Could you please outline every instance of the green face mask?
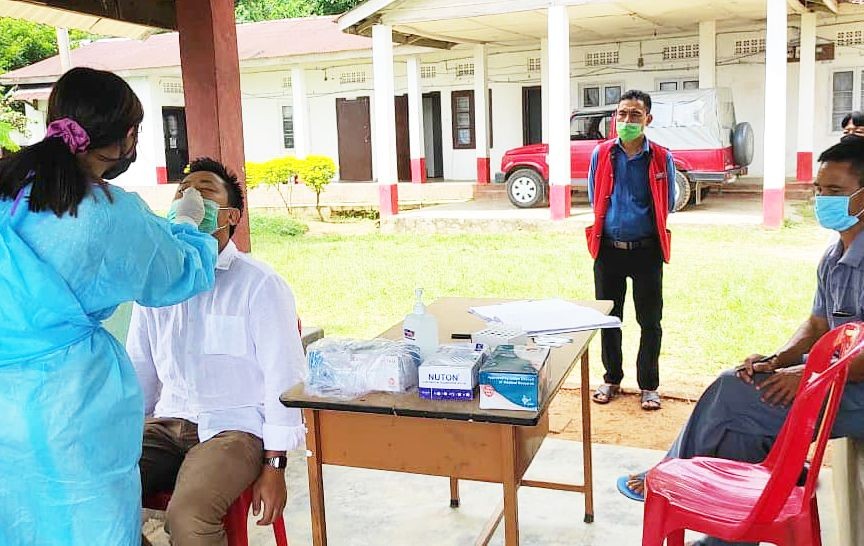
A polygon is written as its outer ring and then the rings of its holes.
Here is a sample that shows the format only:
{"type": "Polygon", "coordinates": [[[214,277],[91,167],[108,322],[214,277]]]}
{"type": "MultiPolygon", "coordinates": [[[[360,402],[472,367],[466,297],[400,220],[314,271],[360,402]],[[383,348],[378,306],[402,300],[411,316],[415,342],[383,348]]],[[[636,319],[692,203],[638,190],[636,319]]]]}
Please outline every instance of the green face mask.
{"type": "MultiPolygon", "coordinates": [[[[208,234],[212,234],[217,230],[218,224],[218,211],[221,209],[217,203],[211,200],[203,199],[205,213],[204,218],[198,227],[199,231],[208,234]]],[[[166,218],[173,222],[176,217],[176,207],[180,200],[176,200],[172,203],[166,218]]]]}
{"type": "Polygon", "coordinates": [[[643,126],[640,124],[617,121],[616,124],[617,133],[622,142],[628,142],[638,139],[643,133],[643,126]]]}

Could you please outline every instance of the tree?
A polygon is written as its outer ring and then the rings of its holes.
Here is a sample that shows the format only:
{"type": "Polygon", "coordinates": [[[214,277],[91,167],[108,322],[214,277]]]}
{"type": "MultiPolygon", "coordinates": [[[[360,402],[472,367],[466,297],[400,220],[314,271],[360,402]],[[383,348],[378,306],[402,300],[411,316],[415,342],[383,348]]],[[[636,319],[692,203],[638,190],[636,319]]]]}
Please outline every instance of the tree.
{"type": "Polygon", "coordinates": [[[235,0],[235,14],[238,22],[249,22],[316,15],[331,15],[345,12],[359,4],[363,0],[235,0]]]}
{"type": "Polygon", "coordinates": [[[304,184],[315,192],[316,196],[316,210],[321,221],[324,221],[320,205],[320,196],[325,186],[331,182],[336,173],[336,167],[334,162],[330,157],[310,155],[306,159],[299,162],[298,174],[300,179],[304,184]]]}
{"type": "MultiPolygon", "coordinates": [[[[42,60],[58,53],[55,28],[48,26],[11,18],[0,18],[0,73],[17,69],[42,60]]],[[[93,39],[94,37],[83,32],[74,30],[70,32],[71,47],[75,47],[83,40],[93,39]]]]}

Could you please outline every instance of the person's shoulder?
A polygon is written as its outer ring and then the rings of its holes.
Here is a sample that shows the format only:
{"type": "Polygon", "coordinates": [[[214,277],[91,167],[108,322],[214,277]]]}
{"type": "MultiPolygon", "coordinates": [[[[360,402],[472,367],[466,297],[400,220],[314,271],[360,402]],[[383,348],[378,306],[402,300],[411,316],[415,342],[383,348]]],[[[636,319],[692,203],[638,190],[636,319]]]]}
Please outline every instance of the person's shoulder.
{"type": "Polygon", "coordinates": [[[242,271],[244,276],[258,283],[262,283],[262,286],[272,284],[280,285],[287,288],[288,286],[282,277],[268,264],[256,258],[248,253],[238,252],[232,267],[236,267],[242,271]]]}

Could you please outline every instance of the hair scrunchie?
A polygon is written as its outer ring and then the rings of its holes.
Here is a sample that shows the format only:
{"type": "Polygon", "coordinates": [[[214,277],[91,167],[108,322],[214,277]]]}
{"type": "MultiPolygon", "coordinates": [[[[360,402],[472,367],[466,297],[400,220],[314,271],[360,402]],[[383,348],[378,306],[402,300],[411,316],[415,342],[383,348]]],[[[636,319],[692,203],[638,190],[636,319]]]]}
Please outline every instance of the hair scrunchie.
{"type": "Polygon", "coordinates": [[[68,118],[62,118],[51,122],[47,128],[45,139],[52,138],[58,138],[62,139],[69,149],[72,154],[82,153],[86,151],[90,143],[90,139],[85,129],[78,124],[75,120],[68,118]]]}

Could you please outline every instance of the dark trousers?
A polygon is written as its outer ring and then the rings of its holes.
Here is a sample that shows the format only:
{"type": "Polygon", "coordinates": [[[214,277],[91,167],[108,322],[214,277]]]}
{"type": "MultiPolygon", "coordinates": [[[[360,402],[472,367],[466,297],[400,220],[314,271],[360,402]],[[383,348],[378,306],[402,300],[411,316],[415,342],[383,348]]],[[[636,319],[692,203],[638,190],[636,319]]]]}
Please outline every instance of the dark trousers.
{"type": "MultiPolygon", "coordinates": [[[[614,302],[612,314],[623,319],[623,307],[626,294],[626,279],[631,277],[633,286],[633,298],[637,321],[641,329],[641,334],[637,360],[637,377],[640,390],[656,390],[659,384],[659,358],[662,334],[661,324],[663,303],[662,292],[663,260],[658,243],[637,249],[626,250],[602,246],[594,265],[595,295],[597,299],[610,300],[614,302]]],[[[605,369],[604,382],[619,385],[624,377],[621,328],[601,330],[602,359],[605,369]]]]}

